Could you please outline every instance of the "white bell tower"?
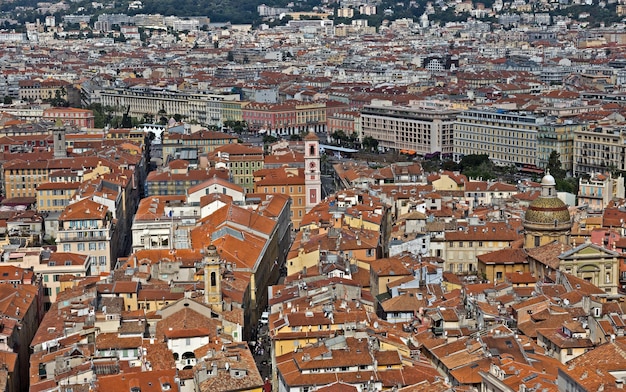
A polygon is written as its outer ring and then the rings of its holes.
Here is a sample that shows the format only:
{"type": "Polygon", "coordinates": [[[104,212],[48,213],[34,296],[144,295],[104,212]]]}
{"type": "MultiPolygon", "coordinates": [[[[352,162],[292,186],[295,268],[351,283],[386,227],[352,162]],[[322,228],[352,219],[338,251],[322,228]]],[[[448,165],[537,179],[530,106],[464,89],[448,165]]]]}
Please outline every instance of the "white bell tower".
{"type": "Polygon", "coordinates": [[[307,213],[320,202],[321,196],[321,181],[320,162],[319,139],[311,129],[304,139],[305,147],[304,163],[305,163],[304,173],[305,179],[306,205],[306,211],[307,213]]]}

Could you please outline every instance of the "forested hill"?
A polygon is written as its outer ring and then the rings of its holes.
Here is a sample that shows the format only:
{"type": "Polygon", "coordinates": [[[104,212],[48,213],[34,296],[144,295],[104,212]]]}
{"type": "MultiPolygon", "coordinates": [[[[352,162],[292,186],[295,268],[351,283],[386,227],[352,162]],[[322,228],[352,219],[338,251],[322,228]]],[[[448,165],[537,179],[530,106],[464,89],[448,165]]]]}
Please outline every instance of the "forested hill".
{"type": "MultiPolygon", "coordinates": [[[[169,16],[208,16],[212,22],[230,22],[234,24],[252,23],[260,19],[257,10],[257,5],[264,4],[269,6],[284,7],[288,4],[289,0],[142,0],[143,9],[128,10],[128,5],[132,0],[116,0],[102,1],[104,8],[92,8],[99,3],[88,0],[66,2],[70,9],[53,14],[60,18],[65,14],[86,14],[95,16],[104,13],[123,13],[131,15],[138,14],[159,14],[169,16]]],[[[26,21],[32,22],[44,15],[37,8],[41,0],[5,0],[0,2],[0,16],[11,17],[22,23],[26,21]]],[[[298,0],[295,4],[294,10],[311,10],[314,6],[319,4],[319,0],[298,0]]]]}

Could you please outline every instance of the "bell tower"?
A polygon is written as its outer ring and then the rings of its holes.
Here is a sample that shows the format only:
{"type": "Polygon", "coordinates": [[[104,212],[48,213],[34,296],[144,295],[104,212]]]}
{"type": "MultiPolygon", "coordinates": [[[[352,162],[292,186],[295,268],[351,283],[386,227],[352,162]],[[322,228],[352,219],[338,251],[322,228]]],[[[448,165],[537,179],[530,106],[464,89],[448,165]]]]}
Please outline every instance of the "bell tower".
{"type": "Polygon", "coordinates": [[[205,252],[204,259],[204,281],[205,303],[217,311],[221,311],[222,309],[221,274],[220,269],[220,262],[217,249],[214,245],[209,245],[205,252]]]}
{"type": "Polygon", "coordinates": [[[304,139],[305,149],[304,161],[305,165],[304,169],[306,200],[306,211],[307,213],[320,202],[321,194],[321,181],[320,162],[319,139],[315,133],[311,129],[304,139]]]}
{"type": "Polygon", "coordinates": [[[67,157],[67,149],[66,145],[65,136],[66,131],[60,119],[55,122],[55,126],[52,128],[53,140],[53,154],[54,158],[63,158],[67,157]]]}

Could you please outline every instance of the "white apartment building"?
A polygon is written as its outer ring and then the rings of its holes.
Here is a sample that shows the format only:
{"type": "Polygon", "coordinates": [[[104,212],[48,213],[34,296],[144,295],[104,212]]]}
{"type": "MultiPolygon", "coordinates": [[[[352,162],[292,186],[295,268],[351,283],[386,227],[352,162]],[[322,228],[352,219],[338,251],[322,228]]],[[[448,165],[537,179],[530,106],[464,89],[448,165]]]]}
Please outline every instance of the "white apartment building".
{"type": "Polygon", "coordinates": [[[537,165],[537,135],[539,126],[544,123],[544,119],[533,116],[498,110],[468,110],[459,115],[454,126],[454,161],[459,162],[465,155],[476,154],[487,154],[495,164],[504,166],[509,165],[537,165]]]}

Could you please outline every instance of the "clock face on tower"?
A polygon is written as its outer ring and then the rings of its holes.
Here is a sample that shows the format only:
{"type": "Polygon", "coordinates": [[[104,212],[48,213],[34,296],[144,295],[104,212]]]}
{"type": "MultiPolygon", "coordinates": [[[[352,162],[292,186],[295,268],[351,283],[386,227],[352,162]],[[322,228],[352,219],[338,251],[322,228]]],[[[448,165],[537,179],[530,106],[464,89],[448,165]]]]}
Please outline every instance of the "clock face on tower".
{"type": "Polygon", "coordinates": [[[309,166],[311,170],[314,170],[316,167],[316,162],[313,161],[309,163],[309,166]]]}

